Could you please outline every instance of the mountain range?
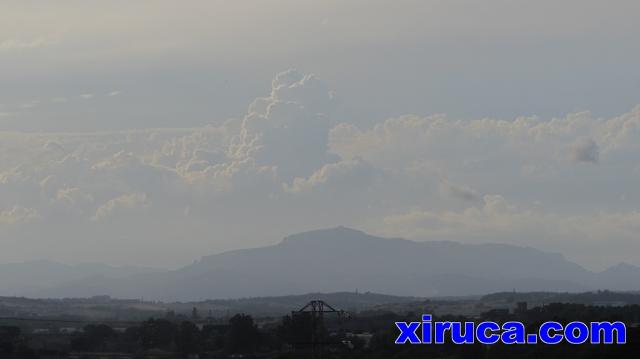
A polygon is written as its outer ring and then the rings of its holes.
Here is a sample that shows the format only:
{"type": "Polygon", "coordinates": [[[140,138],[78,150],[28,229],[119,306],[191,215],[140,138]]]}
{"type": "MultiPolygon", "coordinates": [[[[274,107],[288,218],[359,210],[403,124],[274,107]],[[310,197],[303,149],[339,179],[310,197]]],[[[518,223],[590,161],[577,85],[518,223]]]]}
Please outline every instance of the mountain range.
{"type": "Polygon", "coordinates": [[[477,295],[503,291],[545,291],[578,292],[599,289],[620,290],[640,290],[640,267],[624,264],[620,264],[601,272],[590,271],[566,259],[563,255],[530,248],[503,244],[467,244],[445,241],[415,241],[397,238],[382,238],[344,227],[339,227],[290,235],[278,244],[264,247],[231,251],[204,257],[188,266],[172,271],[132,267],[117,268],[101,265],[67,266],[44,261],[10,265],[0,265],[0,295],[21,295],[33,297],[85,297],[97,295],[108,295],[119,298],[141,298],[166,301],[186,301],[210,299],[268,296],[314,292],[365,291],[398,295],[423,297],[477,295]]]}

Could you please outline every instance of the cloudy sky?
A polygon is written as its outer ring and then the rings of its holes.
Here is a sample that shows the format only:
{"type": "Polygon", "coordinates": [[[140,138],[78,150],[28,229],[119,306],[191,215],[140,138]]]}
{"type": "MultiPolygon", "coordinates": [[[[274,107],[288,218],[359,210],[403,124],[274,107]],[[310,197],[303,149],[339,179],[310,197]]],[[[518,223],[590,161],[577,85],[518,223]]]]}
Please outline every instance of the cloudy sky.
{"type": "Polygon", "coordinates": [[[428,0],[275,1],[56,1],[6,0],[0,8],[0,263],[45,258],[72,263],[91,261],[176,267],[218,251],[270,244],[293,232],[345,224],[376,234],[426,240],[511,243],[560,252],[592,270],[625,261],[640,266],[640,186],[640,45],[637,0],[598,1],[428,0]]]}

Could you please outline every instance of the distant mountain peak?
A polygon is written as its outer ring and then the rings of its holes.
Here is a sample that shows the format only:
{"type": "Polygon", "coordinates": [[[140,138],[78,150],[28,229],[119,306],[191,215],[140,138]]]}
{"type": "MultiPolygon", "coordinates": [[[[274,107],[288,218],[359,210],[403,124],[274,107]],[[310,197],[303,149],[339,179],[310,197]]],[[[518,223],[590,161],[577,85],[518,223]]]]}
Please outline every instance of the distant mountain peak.
{"type": "Polygon", "coordinates": [[[605,270],[604,272],[623,271],[640,271],[640,267],[639,267],[625,262],[621,262],[617,264],[606,269],[605,270]]]}
{"type": "Polygon", "coordinates": [[[620,262],[615,266],[613,267],[626,268],[632,268],[637,269],[638,267],[634,265],[630,264],[626,262],[620,262]]]}
{"type": "Polygon", "coordinates": [[[129,270],[90,265],[72,266],[65,270],[54,271],[46,268],[35,271],[21,270],[25,275],[0,267],[0,289],[10,293],[26,292],[17,286],[25,283],[41,288],[37,296],[57,297],[74,296],[84,297],[102,294],[123,298],[145,297],[161,300],[192,300],[196,298],[225,298],[325,292],[348,291],[354,288],[373,292],[417,296],[476,295],[515,289],[519,291],[582,291],[595,289],[630,290],[640,288],[640,267],[622,263],[602,273],[593,273],[559,255],[530,248],[504,244],[471,244],[443,241],[420,241],[372,236],[358,230],[342,226],[310,231],[288,236],[278,245],[236,250],[205,257],[201,261],[177,270],[152,273],[136,270],[134,274],[126,275],[129,270]],[[109,274],[101,278],[94,274],[109,274]]]}
{"type": "Polygon", "coordinates": [[[299,233],[285,237],[281,243],[286,244],[296,242],[321,241],[325,242],[329,241],[338,240],[340,241],[353,240],[367,241],[378,238],[369,235],[364,232],[343,226],[340,226],[332,228],[315,230],[299,233]]]}

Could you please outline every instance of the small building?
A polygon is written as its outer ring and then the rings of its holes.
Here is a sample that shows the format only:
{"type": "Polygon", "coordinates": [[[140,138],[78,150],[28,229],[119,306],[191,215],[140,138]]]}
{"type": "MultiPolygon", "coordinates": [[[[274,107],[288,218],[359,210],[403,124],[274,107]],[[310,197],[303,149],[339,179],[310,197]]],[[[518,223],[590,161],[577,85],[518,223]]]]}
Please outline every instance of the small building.
{"type": "Polygon", "coordinates": [[[81,333],[85,331],[81,328],[69,327],[65,327],[67,328],[59,328],[58,331],[61,334],[65,334],[69,335],[72,334],[81,333]]]}
{"type": "Polygon", "coordinates": [[[514,310],[514,314],[519,315],[524,315],[527,313],[528,309],[528,303],[523,301],[524,302],[518,302],[514,310]]]}

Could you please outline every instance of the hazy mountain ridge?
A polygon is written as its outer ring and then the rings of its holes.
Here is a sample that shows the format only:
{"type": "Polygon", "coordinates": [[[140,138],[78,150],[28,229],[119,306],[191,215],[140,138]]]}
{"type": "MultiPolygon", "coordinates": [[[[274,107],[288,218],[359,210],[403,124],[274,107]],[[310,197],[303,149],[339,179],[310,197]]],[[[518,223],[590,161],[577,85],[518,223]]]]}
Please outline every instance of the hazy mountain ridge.
{"type": "Polygon", "coordinates": [[[74,265],[69,265],[47,260],[37,260],[28,262],[0,264],[0,295],[27,295],[42,290],[42,288],[61,286],[70,282],[83,281],[90,277],[122,278],[137,274],[148,273],[155,273],[163,271],[162,269],[154,268],[131,266],[114,266],[98,263],[82,263],[74,265]]]}
{"type": "Polygon", "coordinates": [[[177,270],[157,273],[142,272],[124,276],[94,275],[90,278],[76,278],[42,289],[29,291],[28,295],[42,297],[81,297],[104,294],[122,298],[144,298],[169,301],[268,296],[314,292],[365,291],[398,295],[427,297],[457,295],[476,295],[502,291],[563,291],[576,292],[596,289],[635,290],[640,289],[640,268],[626,264],[618,265],[599,273],[589,271],[558,254],[545,252],[531,248],[500,244],[480,244],[476,245],[437,241],[419,242],[396,238],[390,239],[370,236],[362,232],[342,227],[312,231],[289,236],[277,245],[251,249],[237,250],[204,257],[193,264],[177,270]]]}

